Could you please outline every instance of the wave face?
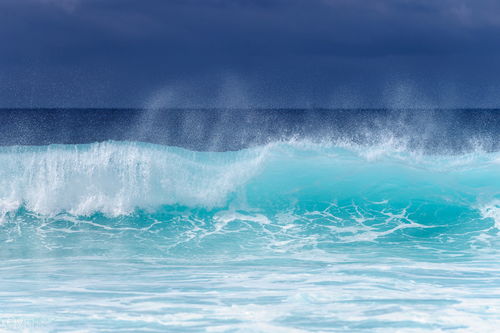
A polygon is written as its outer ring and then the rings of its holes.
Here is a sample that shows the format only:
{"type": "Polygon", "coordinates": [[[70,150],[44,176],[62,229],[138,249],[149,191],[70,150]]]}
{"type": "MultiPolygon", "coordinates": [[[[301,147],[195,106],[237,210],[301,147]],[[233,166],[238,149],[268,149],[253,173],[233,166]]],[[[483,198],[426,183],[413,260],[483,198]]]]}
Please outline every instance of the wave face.
{"type": "Polygon", "coordinates": [[[500,153],[479,151],[457,154],[422,154],[394,145],[319,144],[304,140],[288,140],[236,151],[216,152],[197,152],[175,147],[135,142],[108,142],[81,145],[13,146],[0,148],[0,231],[3,288],[0,299],[0,326],[9,329],[20,323],[33,329],[67,331],[84,323],[89,331],[135,327],[155,331],[196,331],[208,327],[216,331],[427,331],[492,331],[500,324],[499,236],[500,220],[500,153]]]}

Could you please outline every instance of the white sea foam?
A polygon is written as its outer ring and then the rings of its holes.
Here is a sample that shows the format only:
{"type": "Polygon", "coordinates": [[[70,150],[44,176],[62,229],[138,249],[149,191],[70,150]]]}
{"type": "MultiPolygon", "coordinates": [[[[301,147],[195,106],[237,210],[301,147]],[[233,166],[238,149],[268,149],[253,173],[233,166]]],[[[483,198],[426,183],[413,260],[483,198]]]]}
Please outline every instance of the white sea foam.
{"type": "Polygon", "coordinates": [[[500,230],[500,200],[495,200],[493,201],[480,207],[480,211],[483,218],[492,218],[495,223],[495,227],[500,230]]]}
{"type": "Polygon", "coordinates": [[[83,146],[54,146],[35,148],[4,149],[0,154],[0,214],[3,215],[16,210],[23,204],[26,209],[45,215],[53,215],[62,212],[68,212],[75,215],[88,215],[98,211],[111,216],[115,216],[129,213],[136,208],[153,208],[159,205],[174,204],[211,207],[224,204],[229,193],[233,192],[257,172],[265,151],[261,150],[246,154],[239,154],[237,159],[230,155],[206,156],[211,153],[194,153],[175,148],[168,149],[152,145],[107,142],[83,146]]]}

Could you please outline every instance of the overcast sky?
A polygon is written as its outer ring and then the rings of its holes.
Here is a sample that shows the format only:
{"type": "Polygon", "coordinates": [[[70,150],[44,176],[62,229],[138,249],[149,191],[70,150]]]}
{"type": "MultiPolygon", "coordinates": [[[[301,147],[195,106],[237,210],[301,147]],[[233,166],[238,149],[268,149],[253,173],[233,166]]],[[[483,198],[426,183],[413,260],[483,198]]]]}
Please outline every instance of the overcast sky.
{"type": "Polygon", "coordinates": [[[495,0],[117,0],[0,0],[0,107],[347,107],[500,107],[500,1],[495,0]]]}

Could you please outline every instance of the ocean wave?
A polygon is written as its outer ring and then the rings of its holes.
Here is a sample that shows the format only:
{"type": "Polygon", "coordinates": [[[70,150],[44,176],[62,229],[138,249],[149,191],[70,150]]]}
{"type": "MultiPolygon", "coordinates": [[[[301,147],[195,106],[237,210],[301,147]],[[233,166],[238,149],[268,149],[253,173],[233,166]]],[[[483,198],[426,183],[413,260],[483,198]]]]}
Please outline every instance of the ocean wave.
{"type": "Polygon", "coordinates": [[[432,240],[436,243],[465,242],[473,245],[488,242],[500,227],[499,211],[499,154],[479,152],[459,155],[423,155],[390,145],[369,147],[344,144],[318,144],[302,140],[275,143],[234,152],[194,152],[180,148],[133,142],[105,142],[86,145],[68,145],[3,147],[0,151],[0,211],[6,240],[15,239],[19,229],[31,224],[37,236],[52,232],[73,234],[93,230],[103,234],[130,233],[147,236],[154,246],[173,247],[188,243],[191,252],[194,248],[207,249],[201,245],[205,240],[235,236],[228,244],[262,243],[261,247],[277,252],[308,248],[323,249],[341,244],[364,242],[400,242],[404,240],[432,240]]]}
{"type": "Polygon", "coordinates": [[[67,212],[76,215],[89,215],[99,211],[111,216],[128,214],[137,209],[153,209],[165,205],[201,206],[206,208],[225,207],[230,203],[245,200],[257,201],[277,199],[308,200],[316,196],[337,200],[344,198],[363,196],[372,201],[385,200],[393,193],[402,198],[455,201],[469,200],[469,204],[486,204],[496,197],[500,181],[498,170],[500,159],[498,153],[479,152],[460,155],[427,155],[415,154],[391,145],[366,146],[319,144],[306,141],[288,141],[232,152],[194,152],[180,148],[133,142],[107,142],[84,145],[56,145],[36,147],[27,146],[5,147],[0,150],[0,210],[4,215],[23,207],[32,212],[49,215],[67,212]]]}
{"type": "Polygon", "coordinates": [[[334,253],[367,253],[371,251],[431,260],[445,254],[451,259],[478,250],[487,253],[498,246],[500,176],[498,172],[498,154],[480,152],[458,155],[425,155],[390,146],[358,146],[345,143],[321,144],[300,140],[274,143],[233,152],[194,152],[180,148],[133,142],[105,142],[86,145],[20,146],[0,148],[0,239],[5,245],[3,254],[18,258],[47,255],[92,256],[99,254],[121,257],[166,257],[185,262],[201,260],[234,260],[285,256],[300,260],[326,260],[334,253]]]}
{"type": "Polygon", "coordinates": [[[5,148],[0,151],[0,212],[4,214],[23,207],[30,211],[45,215],[54,215],[65,211],[74,215],[87,215],[98,212],[113,216],[128,214],[137,208],[152,208],[162,205],[175,204],[203,206],[208,207],[223,205],[229,193],[253,176],[263,157],[262,152],[245,152],[239,155],[229,154],[196,153],[177,148],[137,143],[106,142],[87,145],[56,145],[40,147],[13,147],[5,148]]]}

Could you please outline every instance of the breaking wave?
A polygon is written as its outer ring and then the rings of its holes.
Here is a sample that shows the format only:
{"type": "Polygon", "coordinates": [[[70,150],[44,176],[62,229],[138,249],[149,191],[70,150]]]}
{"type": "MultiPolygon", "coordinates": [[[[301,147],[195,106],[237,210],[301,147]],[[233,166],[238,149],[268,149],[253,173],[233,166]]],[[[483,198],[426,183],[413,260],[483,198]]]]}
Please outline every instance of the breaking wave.
{"type": "MultiPolygon", "coordinates": [[[[404,221],[390,226],[389,230],[398,230],[431,224],[466,226],[471,220],[484,219],[499,224],[500,153],[476,152],[458,155],[432,155],[416,154],[393,145],[361,146],[342,144],[320,144],[303,141],[279,142],[238,151],[220,152],[196,152],[174,147],[134,142],[108,142],[80,145],[20,146],[0,148],[0,210],[3,220],[13,219],[23,212],[49,217],[65,214],[78,217],[102,214],[110,218],[129,215],[139,211],[153,213],[169,207],[185,207],[204,210],[215,220],[235,219],[261,221],[291,215],[326,217],[343,222],[345,228],[347,221],[361,222],[375,225],[381,221],[404,221]],[[253,212],[243,218],[242,212],[253,212]],[[255,219],[255,214],[260,214],[264,217],[255,219]]],[[[372,237],[366,232],[363,237],[372,237]]]]}

